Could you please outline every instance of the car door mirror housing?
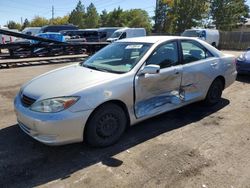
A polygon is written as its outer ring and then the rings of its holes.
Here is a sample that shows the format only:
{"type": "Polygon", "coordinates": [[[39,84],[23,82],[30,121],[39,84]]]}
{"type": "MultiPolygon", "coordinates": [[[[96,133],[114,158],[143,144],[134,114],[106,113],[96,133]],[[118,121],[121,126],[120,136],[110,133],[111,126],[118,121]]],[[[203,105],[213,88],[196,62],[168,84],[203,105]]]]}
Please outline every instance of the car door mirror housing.
{"type": "Polygon", "coordinates": [[[151,74],[158,74],[160,71],[160,67],[161,66],[157,65],[149,64],[151,65],[147,65],[140,71],[140,75],[151,74]]]}

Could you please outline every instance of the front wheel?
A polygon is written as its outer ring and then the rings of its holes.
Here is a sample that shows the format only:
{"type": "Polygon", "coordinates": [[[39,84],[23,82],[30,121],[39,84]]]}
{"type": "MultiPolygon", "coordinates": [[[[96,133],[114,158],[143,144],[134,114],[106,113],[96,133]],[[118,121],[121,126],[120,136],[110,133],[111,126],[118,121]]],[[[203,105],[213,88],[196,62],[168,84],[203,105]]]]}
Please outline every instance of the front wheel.
{"type": "Polygon", "coordinates": [[[113,144],[118,141],[121,136],[125,130],[127,122],[126,114],[122,108],[115,104],[109,103],[111,104],[106,104],[98,108],[90,118],[90,120],[88,121],[84,136],[85,136],[85,141],[92,146],[97,147],[105,147],[113,144]]]}
{"type": "Polygon", "coordinates": [[[215,79],[217,80],[214,80],[209,89],[206,97],[204,101],[206,105],[207,105],[211,106],[216,104],[220,101],[222,94],[223,88],[223,84],[221,80],[219,79],[215,79]]]}

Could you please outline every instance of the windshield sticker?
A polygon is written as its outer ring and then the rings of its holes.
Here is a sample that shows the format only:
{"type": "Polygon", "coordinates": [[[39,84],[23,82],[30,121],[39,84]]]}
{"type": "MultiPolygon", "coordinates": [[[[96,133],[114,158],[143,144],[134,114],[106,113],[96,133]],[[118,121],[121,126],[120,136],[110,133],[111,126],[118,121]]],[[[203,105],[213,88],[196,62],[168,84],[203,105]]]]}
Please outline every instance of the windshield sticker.
{"type": "Polygon", "coordinates": [[[127,45],[125,49],[140,49],[144,46],[142,45],[128,45],[128,47],[127,45]]]}

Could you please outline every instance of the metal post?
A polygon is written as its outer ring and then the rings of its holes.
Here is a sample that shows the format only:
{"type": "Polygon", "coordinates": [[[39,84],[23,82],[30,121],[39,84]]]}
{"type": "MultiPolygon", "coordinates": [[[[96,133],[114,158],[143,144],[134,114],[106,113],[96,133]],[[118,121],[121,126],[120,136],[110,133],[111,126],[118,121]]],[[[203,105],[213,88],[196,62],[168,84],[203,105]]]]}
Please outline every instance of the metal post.
{"type": "Polygon", "coordinates": [[[54,6],[52,6],[52,23],[53,25],[54,15],[54,6]]]}

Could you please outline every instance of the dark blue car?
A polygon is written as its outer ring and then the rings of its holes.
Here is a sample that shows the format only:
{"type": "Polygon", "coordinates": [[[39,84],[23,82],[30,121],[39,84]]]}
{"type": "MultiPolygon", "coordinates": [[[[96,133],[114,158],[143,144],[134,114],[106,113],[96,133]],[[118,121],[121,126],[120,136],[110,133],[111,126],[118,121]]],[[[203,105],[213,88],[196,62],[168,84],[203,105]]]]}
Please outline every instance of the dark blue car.
{"type": "Polygon", "coordinates": [[[250,74],[250,47],[246,52],[242,54],[237,58],[236,65],[237,70],[238,74],[250,74]]]}

